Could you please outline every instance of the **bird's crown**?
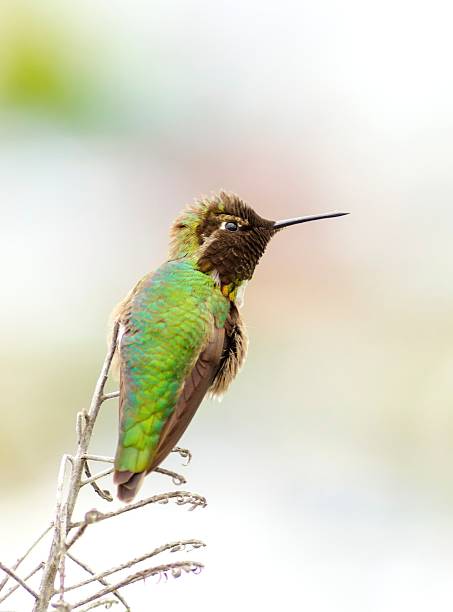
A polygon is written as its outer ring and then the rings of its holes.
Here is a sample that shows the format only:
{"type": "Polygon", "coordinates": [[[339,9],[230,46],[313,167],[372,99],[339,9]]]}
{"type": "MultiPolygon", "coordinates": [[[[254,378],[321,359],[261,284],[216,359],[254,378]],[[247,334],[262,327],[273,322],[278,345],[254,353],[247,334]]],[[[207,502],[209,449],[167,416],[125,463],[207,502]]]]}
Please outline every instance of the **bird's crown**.
{"type": "Polygon", "coordinates": [[[195,259],[200,272],[211,273],[218,278],[221,285],[237,284],[250,278],[271,237],[275,233],[274,222],[262,218],[236,195],[224,192],[215,196],[199,200],[184,210],[174,223],[171,232],[170,259],[177,259],[186,257],[195,259]]]}

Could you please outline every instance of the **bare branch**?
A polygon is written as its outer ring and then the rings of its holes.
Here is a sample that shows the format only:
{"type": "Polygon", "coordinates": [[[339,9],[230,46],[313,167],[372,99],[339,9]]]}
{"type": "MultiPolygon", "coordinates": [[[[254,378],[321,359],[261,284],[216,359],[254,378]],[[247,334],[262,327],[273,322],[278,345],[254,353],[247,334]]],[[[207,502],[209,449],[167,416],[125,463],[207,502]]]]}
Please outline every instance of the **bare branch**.
{"type": "Polygon", "coordinates": [[[157,548],[151,552],[114,567],[101,573],[92,576],[91,578],[70,586],[66,588],[66,592],[82,587],[94,581],[99,581],[103,578],[110,575],[131,567],[143,561],[167,551],[171,552],[184,551],[189,552],[194,549],[206,546],[204,543],[198,540],[184,540],[166,544],[157,548]]]}
{"type": "Polygon", "coordinates": [[[103,456],[90,454],[86,454],[82,457],[87,460],[100,462],[109,463],[114,463],[114,458],[110,457],[103,456]]]}
{"type": "Polygon", "coordinates": [[[172,481],[176,486],[180,486],[185,484],[188,482],[187,481],[184,476],[181,475],[173,471],[172,471],[159,467],[154,469],[154,473],[155,472],[171,477],[172,481]]]}
{"type": "MultiPolygon", "coordinates": [[[[166,504],[171,500],[175,500],[177,505],[182,505],[191,504],[191,511],[197,507],[206,507],[207,503],[206,499],[204,497],[194,493],[179,491],[175,491],[150,497],[132,504],[124,506],[113,512],[105,513],[98,513],[98,521],[102,521],[145,506],[153,503],[166,504]]],[[[84,520],[71,524],[70,529],[84,525],[84,520]]]]}
{"type": "Polygon", "coordinates": [[[91,473],[88,468],[86,463],[85,467],[88,478],[84,480],[82,480],[81,484],[81,488],[87,484],[92,484],[97,480],[102,478],[110,474],[114,471],[114,468],[108,468],[94,475],[91,475],[91,473]]]}
{"type": "MultiPolygon", "coordinates": [[[[12,587],[1,597],[0,598],[0,603],[2,603],[17,590],[20,586],[20,584],[17,584],[12,587]]],[[[44,562],[42,562],[24,578],[24,581],[27,581],[29,579],[44,567],[44,562]]]]}
{"type": "Polygon", "coordinates": [[[26,584],[26,582],[19,577],[15,572],[0,562],[0,569],[2,570],[8,575],[12,578],[21,586],[27,591],[37,600],[39,599],[39,595],[30,587],[26,584]]]}
{"type": "Polygon", "coordinates": [[[204,567],[201,563],[193,561],[184,561],[162,565],[146,569],[128,576],[114,585],[99,591],[93,595],[72,605],[74,609],[96,600],[116,590],[134,583],[145,578],[156,575],[168,577],[168,572],[175,578],[180,576],[183,571],[187,573],[199,573],[204,567]]]}
{"type": "MultiPolygon", "coordinates": [[[[113,473],[114,468],[108,468],[94,475],[91,474],[87,462],[85,465],[85,473],[89,477],[81,482],[82,487],[88,484],[94,483],[95,481],[113,473]]],[[[185,477],[173,471],[168,470],[164,468],[156,467],[154,472],[169,476],[175,485],[180,486],[187,483],[185,477]]],[[[104,456],[92,455],[85,455],[85,459],[99,462],[110,463],[114,463],[114,458],[104,456]]],[[[96,486],[94,486],[96,493],[108,501],[114,501],[109,491],[105,490],[101,490],[96,486]]],[[[191,457],[190,451],[186,449],[176,449],[172,452],[182,452],[184,457],[191,457]]]]}
{"type": "MultiPolygon", "coordinates": [[[[49,533],[53,526],[52,522],[38,537],[29,547],[25,553],[17,560],[12,569],[16,570],[19,566],[46,535],[49,533]]],[[[7,574],[0,584],[0,591],[3,589],[10,577],[7,574]]]]}
{"type": "Polygon", "coordinates": [[[76,429],[77,443],[80,444],[83,434],[85,428],[86,420],[86,414],[81,412],[77,412],[76,423],[76,429]]]}
{"type": "Polygon", "coordinates": [[[93,603],[83,610],[80,612],[86,612],[95,608],[98,607],[104,606],[106,609],[110,609],[112,605],[117,604],[119,604],[117,600],[106,599],[98,602],[93,603]]]}
{"type": "Polygon", "coordinates": [[[104,401],[118,397],[119,397],[119,391],[114,391],[116,392],[106,393],[108,394],[103,394],[101,399],[104,401]]]}
{"type": "MultiPolygon", "coordinates": [[[[84,569],[88,573],[94,576],[95,572],[91,568],[68,552],[67,555],[72,561],[84,569]]],[[[130,612],[130,608],[129,606],[122,596],[118,591],[113,591],[112,594],[122,603],[126,610],[126,612],[130,612]]],[[[108,587],[109,586],[108,582],[101,577],[97,577],[96,580],[97,581],[104,586],[108,587]]]]}
{"type": "Polygon", "coordinates": [[[60,559],[59,566],[58,570],[60,579],[60,600],[61,604],[60,607],[63,611],[65,585],[64,587],[65,579],[65,573],[66,547],[67,522],[68,518],[67,511],[67,504],[65,503],[62,509],[61,514],[62,518],[60,530],[60,538],[59,549],[60,559]]]}
{"type": "MultiPolygon", "coordinates": [[[[95,422],[103,400],[103,394],[113,356],[115,352],[118,333],[118,322],[114,328],[111,343],[106,356],[94,391],[89,410],[78,420],[78,446],[76,455],[72,459],[72,465],[70,481],[64,504],[66,525],[69,525],[80,488],[83,469],[88,448],[95,422]]],[[[46,612],[51,598],[54,592],[54,586],[56,574],[63,551],[60,545],[60,541],[65,541],[66,533],[61,537],[61,530],[62,520],[61,511],[63,498],[62,491],[59,485],[58,490],[54,526],[55,524],[54,534],[46,565],[41,582],[39,599],[33,608],[33,612],[46,612]]]]}

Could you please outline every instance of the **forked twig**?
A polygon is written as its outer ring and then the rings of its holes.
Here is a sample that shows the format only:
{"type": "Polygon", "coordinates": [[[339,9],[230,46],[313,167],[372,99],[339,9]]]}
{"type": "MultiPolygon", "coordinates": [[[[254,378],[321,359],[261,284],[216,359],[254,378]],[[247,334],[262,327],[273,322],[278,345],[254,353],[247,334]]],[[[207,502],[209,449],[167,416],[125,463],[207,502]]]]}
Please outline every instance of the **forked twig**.
{"type": "MultiPolygon", "coordinates": [[[[0,603],[2,603],[9,597],[21,586],[20,583],[17,583],[9,589],[1,598],[0,596],[0,603]]],[[[33,570],[23,579],[24,581],[25,582],[33,576],[40,570],[44,567],[44,562],[40,562],[38,566],[33,570]]]]}
{"type": "MultiPolygon", "coordinates": [[[[52,522],[32,543],[27,550],[15,563],[12,568],[15,571],[33,550],[51,530],[53,526],[52,522]]],[[[11,577],[7,574],[0,584],[0,592],[4,587],[10,578],[11,577]]]]}
{"type": "MultiPolygon", "coordinates": [[[[78,565],[88,573],[95,577],[96,573],[86,564],[78,559],[73,554],[68,552],[67,555],[72,561],[78,565]]],[[[117,590],[111,592],[116,597],[118,601],[122,603],[126,610],[126,612],[130,612],[130,607],[126,601],[123,597],[117,590]]],[[[102,585],[106,587],[110,586],[108,582],[103,578],[98,576],[94,579],[102,585]]]]}
{"type": "Polygon", "coordinates": [[[2,563],[0,561],[0,569],[12,578],[21,586],[28,592],[37,600],[39,599],[39,595],[21,578],[12,570],[2,563]]]}

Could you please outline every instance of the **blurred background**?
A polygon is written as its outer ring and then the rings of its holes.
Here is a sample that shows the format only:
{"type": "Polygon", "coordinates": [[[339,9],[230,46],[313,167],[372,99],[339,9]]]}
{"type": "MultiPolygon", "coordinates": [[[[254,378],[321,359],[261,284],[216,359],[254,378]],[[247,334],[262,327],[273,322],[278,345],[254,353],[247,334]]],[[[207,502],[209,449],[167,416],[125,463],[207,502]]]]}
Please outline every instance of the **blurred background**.
{"type": "MultiPolygon", "coordinates": [[[[247,290],[244,311],[251,342],[247,365],[221,404],[205,401],[181,442],[195,453],[191,466],[182,469],[175,456],[166,463],[189,478],[188,489],[207,496],[208,508],[191,513],[176,507],[149,508],[95,527],[78,545],[78,554],[99,570],[173,539],[199,537],[209,548],[187,555],[208,564],[202,575],[158,584],[151,578],[124,591],[135,612],[163,607],[188,611],[270,609],[284,605],[312,611],[451,610],[453,603],[453,240],[453,109],[451,3],[437,2],[330,0],[288,2],[187,0],[68,2],[22,0],[0,4],[0,180],[2,289],[0,302],[2,425],[0,429],[0,559],[10,565],[52,517],[60,455],[75,448],[74,415],[88,403],[105,353],[108,313],[139,278],[165,260],[169,225],[177,212],[194,198],[223,188],[238,193],[264,217],[281,218],[338,209],[352,212],[349,217],[291,228],[274,239],[247,290]]],[[[92,452],[113,455],[116,441],[117,405],[105,404],[93,439],[92,452]]],[[[146,479],[145,496],[173,487],[161,475],[146,479]]],[[[2,605],[1,610],[31,610],[29,596],[2,605]]],[[[87,491],[79,510],[109,506],[87,491]]]]}

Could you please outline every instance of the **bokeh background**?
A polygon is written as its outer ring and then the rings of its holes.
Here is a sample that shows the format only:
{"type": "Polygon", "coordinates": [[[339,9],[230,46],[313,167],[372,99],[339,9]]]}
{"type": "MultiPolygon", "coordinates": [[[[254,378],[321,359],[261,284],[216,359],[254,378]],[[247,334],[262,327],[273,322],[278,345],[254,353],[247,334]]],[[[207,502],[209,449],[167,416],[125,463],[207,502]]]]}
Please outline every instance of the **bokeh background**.
{"type": "MultiPolygon", "coordinates": [[[[20,0],[0,4],[0,118],[1,298],[0,559],[11,564],[51,516],[59,457],[75,447],[75,413],[88,403],[104,355],[108,314],[139,277],[165,259],[168,227],[178,211],[195,197],[224,188],[238,193],[264,216],[278,218],[338,209],[351,211],[350,217],[292,228],[274,238],[247,291],[244,313],[251,340],[248,363],[222,403],[205,402],[182,442],[194,452],[187,488],[208,496],[209,508],[191,513],[166,505],[94,527],[77,552],[98,569],[180,537],[200,537],[209,548],[188,555],[208,564],[205,573],[159,584],[150,579],[126,590],[134,612],[157,609],[196,611],[288,608],[313,611],[450,610],[453,604],[453,242],[453,108],[451,4],[444,2],[331,0],[290,2],[193,0],[38,2],[20,0]]],[[[112,455],[116,440],[116,404],[112,401],[102,412],[91,451],[112,455]]],[[[172,487],[161,475],[146,479],[145,495],[172,487]]],[[[31,610],[30,597],[3,604],[2,610],[31,610]]],[[[107,506],[88,492],[82,506],[107,506]]],[[[167,465],[180,469],[174,456],[167,465]]]]}

